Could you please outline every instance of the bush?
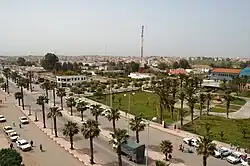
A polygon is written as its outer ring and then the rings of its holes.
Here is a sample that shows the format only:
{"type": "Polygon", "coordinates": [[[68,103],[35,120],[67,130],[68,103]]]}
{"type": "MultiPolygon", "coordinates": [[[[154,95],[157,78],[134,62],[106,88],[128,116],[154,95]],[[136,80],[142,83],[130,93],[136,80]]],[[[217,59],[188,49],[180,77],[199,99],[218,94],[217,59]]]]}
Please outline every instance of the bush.
{"type": "Polygon", "coordinates": [[[8,149],[1,149],[0,152],[0,165],[3,166],[20,166],[22,162],[22,157],[16,150],[8,149]]]}

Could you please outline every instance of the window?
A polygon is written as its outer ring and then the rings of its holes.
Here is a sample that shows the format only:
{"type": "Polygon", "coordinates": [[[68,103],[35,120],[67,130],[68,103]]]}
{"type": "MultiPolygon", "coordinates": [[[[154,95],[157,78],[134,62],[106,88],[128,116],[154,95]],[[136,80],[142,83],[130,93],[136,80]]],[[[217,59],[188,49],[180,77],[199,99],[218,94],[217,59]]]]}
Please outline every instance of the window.
{"type": "Polygon", "coordinates": [[[58,77],[58,81],[61,81],[60,77],[59,79],[58,77]]]}
{"type": "Polygon", "coordinates": [[[70,81],[72,79],[67,79],[67,81],[70,81]]]}

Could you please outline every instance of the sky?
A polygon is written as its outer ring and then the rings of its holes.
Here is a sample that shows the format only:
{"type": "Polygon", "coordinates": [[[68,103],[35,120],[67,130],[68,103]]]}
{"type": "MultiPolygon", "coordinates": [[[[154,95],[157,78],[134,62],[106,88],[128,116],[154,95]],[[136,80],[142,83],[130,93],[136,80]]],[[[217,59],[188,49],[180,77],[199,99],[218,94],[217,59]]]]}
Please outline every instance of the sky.
{"type": "Polygon", "coordinates": [[[74,56],[77,55],[102,55],[125,56],[140,56],[140,44],[141,26],[145,25],[144,36],[144,56],[179,56],[183,57],[196,56],[229,57],[250,57],[250,0],[0,0],[0,55],[16,56],[35,55],[43,55],[48,52],[52,52],[58,55],[74,56]]]}

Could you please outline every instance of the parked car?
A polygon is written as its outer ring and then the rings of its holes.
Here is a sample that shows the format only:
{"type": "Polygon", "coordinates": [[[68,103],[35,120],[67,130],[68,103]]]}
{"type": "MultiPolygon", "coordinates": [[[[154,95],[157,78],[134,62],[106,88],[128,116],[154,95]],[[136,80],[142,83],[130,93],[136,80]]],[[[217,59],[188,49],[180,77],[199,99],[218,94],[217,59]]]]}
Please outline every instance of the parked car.
{"type": "Polygon", "coordinates": [[[183,141],[184,143],[189,145],[190,146],[198,147],[198,142],[197,144],[198,140],[194,138],[184,138],[183,141]]]}
{"type": "Polygon", "coordinates": [[[19,117],[19,119],[22,125],[23,124],[28,124],[29,123],[29,119],[28,121],[27,117],[23,116],[24,117],[19,117]]]}
{"type": "Polygon", "coordinates": [[[23,151],[27,151],[31,150],[32,147],[31,146],[29,142],[23,139],[18,140],[16,141],[17,147],[23,151]]]}
{"type": "Polygon", "coordinates": [[[230,149],[223,147],[219,147],[221,148],[215,148],[217,149],[213,152],[216,152],[214,153],[214,157],[226,157],[232,154],[232,151],[230,149]]]}
{"type": "Polygon", "coordinates": [[[248,158],[242,159],[241,157],[241,166],[249,166],[250,164],[250,158],[248,158]]]}
{"type": "Polygon", "coordinates": [[[10,139],[12,142],[16,141],[19,137],[19,136],[16,132],[12,132],[8,134],[10,139]]]}
{"type": "Polygon", "coordinates": [[[229,156],[227,157],[227,161],[230,163],[235,164],[239,163],[241,160],[241,158],[243,154],[240,152],[234,152],[229,156]]]}
{"type": "Polygon", "coordinates": [[[14,132],[13,128],[10,126],[4,126],[3,128],[4,132],[8,135],[8,133],[14,132]]]}
{"type": "Polygon", "coordinates": [[[6,122],[6,118],[2,115],[0,115],[0,122],[6,122]]]}

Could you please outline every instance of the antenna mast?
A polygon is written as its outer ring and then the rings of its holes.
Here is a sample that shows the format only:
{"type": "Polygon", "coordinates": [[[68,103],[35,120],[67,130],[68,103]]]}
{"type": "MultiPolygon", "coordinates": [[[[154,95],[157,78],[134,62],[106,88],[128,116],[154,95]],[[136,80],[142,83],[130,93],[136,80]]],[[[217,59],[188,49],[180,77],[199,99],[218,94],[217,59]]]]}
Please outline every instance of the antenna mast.
{"type": "Polygon", "coordinates": [[[142,25],[141,38],[141,64],[143,60],[143,50],[144,36],[144,25],[142,25]]]}

